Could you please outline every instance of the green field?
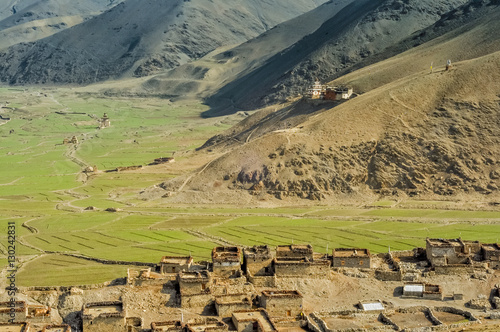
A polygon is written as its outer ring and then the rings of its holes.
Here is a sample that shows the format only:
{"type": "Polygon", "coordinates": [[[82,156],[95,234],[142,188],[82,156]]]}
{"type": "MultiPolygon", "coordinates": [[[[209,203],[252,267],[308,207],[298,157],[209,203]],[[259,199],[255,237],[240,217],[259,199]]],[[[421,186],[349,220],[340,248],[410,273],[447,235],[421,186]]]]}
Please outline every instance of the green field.
{"type": "Polygon", "coordinates": [[[453,238],[497,242],[500,232],[500,211],[472,211],[451,201],[402,201],[383,200],[356,207],[330,206],[302,206],[271,208],[260,208],[237,206],[166,206],[154,201],[145,201],[137,194],[144,189],[176,176],[192,171],[201,165],[190,164],[189,153],[210,137],[228,128],[235,120],[222,119],[203,119],[199,115],[208,108],[200,103],[172,103],[164,99],[110,98],[89,94],[79,94],[71,90],[36,89],[16,90],[0,87],[0,100],[10,103],[1,111],[13,119],[0,127],[0,267],[7,264],[7,221],[16,221],[16,254],[21,265],[18,277],[18,285],[76,285],[102,282],[126,276],[126,266],[105,265],[58,254],[75,253],[96,258],[157,263],[163,255],[192,255],[198,260],[209,260],[212,248],[223,242],[237,245],[311,243],[317,252],[327,252],[336,247],[362,247],[378,253],[424,246],[426,237],[453,238]],[[160,167],[128,172],[99,172],[87,178],[80,173],[86,165],[95,165],[102,171],[124,166],[145,165],[160,157],[172,156],[175,152],[178,167],[160,167]],[[111,118],[111,128],[97,129],[97,120],[105,112],[111,118]],[[63,139],[77,136],[79,144],[62,145],[63,139]],[[120,208],[119,212],[105,212],[108,207],[120,208]],[[97,207],[96,211],[83,211],[88,206],[97,207]]]}

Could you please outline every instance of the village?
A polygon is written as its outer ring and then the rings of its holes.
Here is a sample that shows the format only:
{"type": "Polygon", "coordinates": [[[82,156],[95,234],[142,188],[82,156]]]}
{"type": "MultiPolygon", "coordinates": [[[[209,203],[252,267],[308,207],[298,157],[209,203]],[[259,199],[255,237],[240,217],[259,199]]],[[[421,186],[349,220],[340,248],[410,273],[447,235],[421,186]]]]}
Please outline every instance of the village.
{"type": "MultiPolygon", "coordinates": [[[[457,239],[433,239],[427,238],[425,247],[407,251],[390,251],[384,254],[372,255],[368,249],[356,248],[335,248],[328,254],[314,253],[312,245],[280,245],[273,249],[266,245],[247,247],[217,247],[212,250],[210,262],[195,262],[193,257],[164,256],[159,263],[129,269],[122,283],[110,283],[100,291],[120,287],[128,292],[155,292],[160,296],[169,293],[169,299],[163,303],[152,304],[151,308],[163,306],[170,310],[170,315],[150,317],[147,309],[138,310],[138,304],[119,298],[109,301],[83,303],[79,312],[74,313],[73,330],[88,332],[129,331],[223,332],[228,331],[248,332],[299,331],[325,332],[334,331],[414,331],[426,327],[425,331],[444,330],[493,323],[500,318],[500,245],[457,239]],[[370,282],[381,282],[393,288],[393,294],[384,294],[384,300],[369,295],[359,298],[354,294],[343,294],[344,302],[351,302],[351,308],[340,308],[336,311],[318,311],[306,304],[311,296],[293,287],[294,281],[303,280],[320,283],[323,279],[333,281],[339,275],[370,282]],[[444,282],[447,276],[466,276],[487,284],[488,294],[482,294],[478,289],[465,291],[465,285],[451,285],[444,282]],[[443,284],[432,283],[428,280],[443,280],[443,284]]],[[[72,331],[70,325],[63,324],[53,313],[53,307],[18,301],[0,303],[0,332],[72,331]]],[[[19,290],[24,294],[41,297],[55,291],[49,288],[32,287],[19,290]]],[[[67,294],[83,294],[85,290],[69,286],[67,294]]],[[[333,300],[325,297],[324,301],[333,300]]]]}

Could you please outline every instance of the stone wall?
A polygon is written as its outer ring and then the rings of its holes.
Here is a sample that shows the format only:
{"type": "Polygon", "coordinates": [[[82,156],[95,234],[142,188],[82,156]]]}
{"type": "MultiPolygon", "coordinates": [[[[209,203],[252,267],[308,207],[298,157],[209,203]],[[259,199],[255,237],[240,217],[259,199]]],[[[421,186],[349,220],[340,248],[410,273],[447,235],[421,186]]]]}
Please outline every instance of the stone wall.
{"type": "Polygon", "coordinates": [[[119,313],[112,313],[108,314],[102,314],[92,319],[85,316],[83,316],[83,332],[108,332],[125,331],[125,318],[119,313]]]}
{"type": "Polygon", "coordinates": [[[402,280],[402,276],[401,271],[394,271],[388,270],[379,269],[375,270],[375,278],[382,281],[400,281],[402,280]]]}
{"type": "Polygon", "coordinates": [[[217,313],[219,317],[231,317],[232,313],[236,311],[247,310],[252,309],[252,301],[244,295],[232,295],[220,297],[217,297],[215,301],[215,306],[217,313]]]}
{"type": "Polygon", "coordinates": [[[275,260],[274,265],[275,275],[278,277],[300,277],[304,278],[317,277],[325,277],[329,276],[330,272],[330,262],[326,260],[312,262],[298,261],[293,261],[275,260]]]}
{"type": "Polygon", "coordinates": [[[12,302],[9,301],[5,302],[0,302],[0,323],[5,323],[12,319],[17,322],[25,322],[27,315],[27,309],[25,301],[18,301],[12,302]],[[13,316],[10,315],[13,314],[13,316]]]}
{"type": "Polygon", "coordinates": [[[267,287],[272,288],[276,286],[276,277],[274,276],[254,276],[250,274],[247,274],[247,278],[249,282],[253,284],[256,287],[267,287]]]}
{"type": "Polygon", "coordinates": [[[260,305],[268,312],[270,316],[276,316],[295,317],[301,314],[303,310],[303,301],[302,297],[295,296],[291,295],[292,296],[281,296],[271,297],[261,296],[260,301],[260,305]]]}

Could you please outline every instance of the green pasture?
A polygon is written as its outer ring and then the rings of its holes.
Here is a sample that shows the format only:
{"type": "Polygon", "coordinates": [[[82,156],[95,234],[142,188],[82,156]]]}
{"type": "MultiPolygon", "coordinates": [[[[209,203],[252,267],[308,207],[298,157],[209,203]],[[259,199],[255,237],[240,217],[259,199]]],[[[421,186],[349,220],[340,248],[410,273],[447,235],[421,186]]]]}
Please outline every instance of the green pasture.
{"type": "Polygon", "coordinates": [[[66,256],[60,253],[74,253],[105,259],[156,263],[165,255],[191,255],[197,260],[209,260],[212,248],[218,245],[216,239],[243,246],[266,244],[273,246],[294,243],[311,243],[316,251],[324,253],[336,247],[363,247],[377,253],[425,246],[425,237],[450,238],[498,242],[500,231],[500,211],[468,211],[474,206],[463,206],[450,201],[402,201],[382,200],[362,206],[296,206],[273,208],[257,208],[240,206],[186,205],[165,206],[155,201],[143,201],[138,193],[142,190],[188,171],[180,168],[167,174],[159,169],[135,172],[104,172],[117,167],[148,164],[156,158],[175,155],[176,160],[182,161],[190,151],[229,126],[224,119],[204,119],[199,116],[208,106],[194,103],[174,104],[165,99],[111,98],[88,94],[80,94],[68,89],[13,89],[0,87],[0,101],[10,103],[1,111],[13,119],[0,127],[0,266],[6,266],[7,221],[16,221],[16,253],[19,263],[23,262],[18,285],[75,285],[102,282],[126,275],[126,266],[112,266],[66,256]],[[101,172],[86,178],[82,175],[82,162],[86,165],[96,165],[101,172]],[[98,129],[98,120],[106,112],[111,120],[111,128],[98,129]],[[63,145],[63,139],[78,137],[79,145],[63,145]],[[88,206],[95,206],[98,211],[81,211],[88,206]],[[110,207],[120,208],[116,213],[103,211],[110,207]]]}
{"type": "Polygon", "coordinates": [[[100,283],[127,276],[127,269],[133,266],[115,265],[105,265],[82,259],[60,255],[44,255],[24,264],[18,272],[16,276],[16,281],[18,286],[51,286],[53,285],[66,286],[92,284],[100,283]]]}

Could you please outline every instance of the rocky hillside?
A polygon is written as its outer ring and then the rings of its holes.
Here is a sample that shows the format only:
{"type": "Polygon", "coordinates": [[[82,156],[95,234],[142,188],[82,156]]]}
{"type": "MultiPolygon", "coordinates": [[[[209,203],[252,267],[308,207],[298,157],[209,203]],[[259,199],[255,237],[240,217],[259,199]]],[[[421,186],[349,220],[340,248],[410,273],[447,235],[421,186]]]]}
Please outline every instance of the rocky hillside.
{"type": "Polygon", "coordinates": [[[49,36],[78,24],[111,8],[117,4],[120,0],[13,0],[3,1],[0,5],[0,49],[4,49],[16,44],[24,42],[32,42],[49,36]]]}
{"type": "MultiPolygon", "coordinates": [[[[177,194],[179,201],[196,195],[213,201],[218,197],[230,197],[229,193],[248,193],[280,198],[293,197],[321,199],[337,194],[376,193],[387,195],[406,195],[424,197],[435,195],[479,194],[498,199],[500,182],[500,60],[500,37],[495,33],[500,27],[500,6],[487,6],[488,11],[415,48],[342,77],[331,84],[343,83],[356,86],[365,93],[343,103],[312,103],[304,100],[290,103],[278,110],[271,108],[257,113],[224,134],[209,141],[203,150],[229,151],[186,180],[182,180],[183,190],[177,194]],[[447,59],[465,59],[454,63],[451,70],[446,71],[444,65],[447,59]],[[429,65],[434,62],[432,73],[429,65]]],[[[162,183],[164,190],[175,193],[179,188],[179,180],[162,183]]]]}
{"type": "Polygon", "coordinates": [[[304,92],[305,88],[317,77],[324,81],[331,80],[339,76],[342,71],[355,65],[364,59],[374,56],[390,46],[397,44],[412,34],[433,24],[449,11],[467,2],[467,0],[440,1],[428,0],[411,1],[405,0],[359,0],[353,2],[327,21],[318,29],[298,42],[287,50],[276,55],[263,66],[228,84],[207,101],[214,109],[206,115],[214,115],[228,113],[238,109],[251,109],[282,100],[291,95],[304,92]]]}
{"type": "Polygon", "coordinates": [[[172,68],[202,56],[222,45],[239,44],[262,33],[280,23],[313,9],[325,1],[321,0],[306,0],[294,1],[240,0],[229,2],[221,0],[208,1],[196,0],[174,0],[170,1],[148,0],[126,0],[105,12],[71,28],[32,43],[20,43],[0,52],[0,81],[12,84],[53,83],[90,83],[111,78],[139,76],[148,75],[157,71],[172,68]]]}

